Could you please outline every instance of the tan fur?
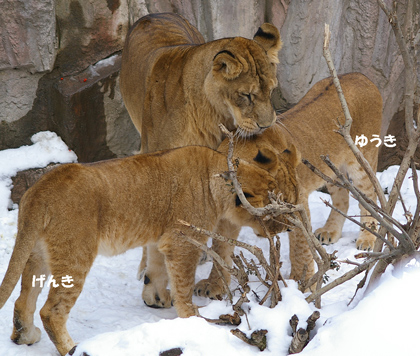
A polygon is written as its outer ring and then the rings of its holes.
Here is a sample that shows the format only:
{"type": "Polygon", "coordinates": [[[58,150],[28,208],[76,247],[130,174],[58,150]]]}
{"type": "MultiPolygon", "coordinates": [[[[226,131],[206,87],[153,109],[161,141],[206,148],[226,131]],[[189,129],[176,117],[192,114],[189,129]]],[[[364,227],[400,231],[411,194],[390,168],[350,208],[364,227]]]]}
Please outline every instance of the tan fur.
{"type": "MultiPolygon", "coordinates": [[[[50,287],[48,298],[40,313],[45,329],[61,355],[65,355],[75,345],[65,327],[68,314],[82,290],[83,284],[97,254],[115,255],[138,246],[148,245],[155,247],[164,258],[178,315],[184,317],[195,315],[196,310],[192,303],[195,270],[200,254],[199,250],[179,236],[178,231],[191,236],[191,231],[178,223],[178,218],[213,231],[221,219],[229,219],[239,226],[248,225],[261,233],[261,225],[236,203],[235,196],[220,174],[227,170],[226,156],[206,147],[188,147],[90,164],[71,164],[61,166],[43,176],[22,198],[19,211],[18,230],[15,247],[5,276],[0,289],[0,308],[4,305],[22,274],[22,287],[20,296],[15,303],[13,341],[19,344],[32,344],[40,340],[40,330],[33,325],[33,317],[40,286],[32,287],[32,277],[51,274],[59,282],[64,275],[72,276],[74,287],[50,287]]],[[[268,203],[268,190],[278,192],[280,187],[273,177],[283,164],[276,161],[266,171],[243,161],[239,161],[238,178],[245,192],[253,196],[248,200],[258,208],[268,203]]],[[[273,222],[269,227],[274,231],[283,230],[285,226],[273,222]]],[[[205,242],[206,236],[194,235],[197,240],[205,242]]],[[[290,200],[295,202],[298,196],[291,194],[290,200]]],[[[294,166],[289,174],[294,176],[294,166]]]]}
{"type": "MultiPolygon", "coordinates": [[[[301,153],[303,157],[330,176],[331,172],[319,156],[328,154],[332,162],[352,179],[354,184],[371,199],[376,200],[376,195],[369,180],[342,137],[337,132],[337,119],[344,124],[344,117],[332,79],[327,78],[315,84],[297,105],[285,113],[278,116],[279,123],[259,135],[237,145],[235,153],[245,160],[256,163],[253,158],[261,147],[266,147],[276,152],[281,152],[293,143],[301,153]]],[[[378,90],[372,82],[360,73],[351,73],[339,77],[353,120],[351,131],[352,139],[363,134],[369,138],[374,134],[380,134],[382,117],[382,99],[378,90]]],[[[308,268],[307,277],[314,273],[312,257],[304,237],[297,228],[289,233],[290,241],[291,278],[300,280],[305,264],[308,268]]],[[[299,202],[304,204],[309,215],[308,196],[312,192],[326,183],[301,163],[297,168],[297,176],[300,195],[299,202]]],[[[345,218],[332,211],[324,227],[317,229],[315,233],[323,244],[335,243],[340,237],[345,218]]],[[[222,291],[217,275],[217,271],[213,268],[209,279],[201,281],[196,285],[196,294],[214,297],[222,291]]],[[[349,195],[345,190],[328,186],[334,205],[344,212],[348,210],[349,195]]],[[[375,141],[360,149],[372,167],[376,172],[378,153],[375,141]]],[[[356,243],[358,249],[366,250],[372,249],[376,237],[362,229],[356,243]]],[[[369,224],[374,221],[365,210],[361,207],[361,222],[369,224]]],[[[230,254],[229,247],[217,243],[216,249],[226,256],[230,254]]],[[[227,151],[227,142],[223,142],[219,150],[223,152],[227,151]]],[[[284,176],[278,172],[278,181],[284,180],[284,176]]],[[[222,228],[229,232],[229,225],[222,228]]],[[[263,163],[258,163],[260,167],[264,167],[263,163]]],[[[229,237],[236,238],[237,233],[229,237]]]]}
{"type": "Polygon", "coordinates": [[[216,149],[223,139],[218,123],[222,123],[230,129],[239,128],[243,136],[247,136],[258,133],[275,122],[275,113],[271,104],[271,91],[277,86],[276,65],[281,44],[279,32],[273,25],[263,24],[252,40],[239,37],[222,39],[205,43],[201,34],[187,20],[173,13],[149,14],[140,19],[133,27],[127,37],[123,52],[120,82],[122,95],[131,118],[141,136],[141,152],[145,153],[163,149],[192,145],[201,145],[216,149]]]}
{"type": "MultiPolygon", "coordinates": [[[[172,13],[149,14],[134,24],[127,37],[123,52],[120,82],[123,99],[131,118],[141,137],[141,152],[146,153],[164,149],[193,145],[201,145],[216,149],[223,140],[223,136],[218,125],[222,123],[231,130],[238,128],[239,136],[246,137],[259,133],[274,123],[276,118],[271,102],[271,91],[277,86],[276,67],[278,60],[278,52],[282,45],[277,28],[267,22],[261,26],[252,40],[240,37],[226,38],[204,43],[204,39],[197,29],[181,16],[172,13]]],[[[159,276],[161,256],[154,256],[157,252],[155,248],[145,249],[138,274],[140,280],[144,273],[157,276],[143,289],[143,297],[147,305],[169,307],[171,303],[167,293],[156,298],[158,287],[153,284],[165,285],[166,275],[159,276]],[[146,252],[152,262],[147,263],[146,252]]]]}

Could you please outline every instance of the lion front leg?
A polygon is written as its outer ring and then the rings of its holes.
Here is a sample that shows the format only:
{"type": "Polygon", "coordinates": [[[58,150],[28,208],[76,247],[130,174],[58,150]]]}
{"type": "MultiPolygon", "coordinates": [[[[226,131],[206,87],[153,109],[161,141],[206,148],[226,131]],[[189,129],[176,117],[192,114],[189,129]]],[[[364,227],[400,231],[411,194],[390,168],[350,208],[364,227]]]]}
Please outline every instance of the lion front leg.
{"type": "Polygon", "coordinates": [[[144,277],[147,265],[147,246],[144,246],[143,248],[141,261],[139,265],[137,275],[137,279],[141,281],[144,277]]]}
{"type": "Polygon", "coordinates": [[[201,254],[200,250],[175,233],[171,235],[167,233],[163,235],[159,244],[159,251],[163,253],[165,257],[165,262],[170,280],[171,290],[178,316],[184,318],[199,315],[196,306],[193,305],[192,298],[194,286],[196,268],[201,254]]]}
{"type": "MultiPolygon", "coordinates": [[[[300,229],[295,226],[292,231],[289,232],[289,242],[290,252],[289,252],[291,264],[291,271],[290,278],[296,281],[300,281],[302,277],[306,280],[315,274],[314,260],[307,241],[305,237],[300,229]],[[306,269],[306,273],[305,278],[303,275],[306,269]]],[[[307,196],[306,196],[301,200],[307,213],[307,216],[310,223],[310,214],[307,196]]]]}
{"type": "MultiPolygon", "coordinates": [[[[319,239],[322,244],[328,245],[337,242],[341,237],[343,227],[346,219],[344,216],[333,210],[331,210],[330,214],[324,226],[319,228],[315,231],[315,236],[319,239]]],[[[347,190],[343,188],[338,187],[328,183],[327,188],[331,196],[333,206],[335,207],[344,213],[347,213],[349,206],[349,194],[347,190]]]]}
{"type": "MultiPolygon", "coordinates": [[[[213,261],[213,266],[208,279],[204,279],[198,282],[195,287],[194,292],[197,296],[207,297],[211,299],[218,299],[225,293],[224,288],[224,283],[222,279],[223,277],[229,286],[231,275],[215,261],[213,261]],[[220,274],[222,274],[222,278],[220,274]]],[[[235,246],[231,246],[226,243],[214,239],[212,248],[230,267],[232,264],[231,256],[235,246]]],[[[239,234],[240,228],[227,220],[221,220],[216,230],[216,232],[223,236],[231,238],[236,240],[239,234]]]]}
{"type": "Polygon", "coordinates": [[[147,250],[147,266],[144,275],[144,284],[142,297],[146,305],[153,308],[169,308],[172,304],[172,300],[170,292],[167,288],[169,278],[166,269],[164,256],[158,249],[156,245],[148,245],[147,250]]]}

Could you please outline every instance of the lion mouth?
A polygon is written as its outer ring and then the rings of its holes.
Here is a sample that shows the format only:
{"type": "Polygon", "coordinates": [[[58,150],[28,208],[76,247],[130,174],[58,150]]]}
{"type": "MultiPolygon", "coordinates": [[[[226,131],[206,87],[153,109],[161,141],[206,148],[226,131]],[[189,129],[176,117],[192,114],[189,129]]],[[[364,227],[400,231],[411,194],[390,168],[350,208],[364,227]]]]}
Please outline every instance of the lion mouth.
{"type": "MultiPolygon", "coordinates": [[[[236,135],[239,137],[244,138],[249,138],[255,135],[258,135],[273,125],[276,121],[276,117],[277,116],[273,115],[273,120],[270,122],[266,122],[269,120],[265,120],[265,124],[261,124],[255,120],[250,119],[242,120],[242,122],[241,123],[237,125],[236,135]]],[[[237,120],[234,121],[237,122],[237,120]]]]}
{"type": "Polygon", "coordinates": [[[235,133],[235,136],[242,138],[249,138],[262,132],[259,128],[253,130],[245,129],[247,128],[238,127],[235,133]]]}
{"type": "Polygon", "coordinates": [[[251,128],[251,127],[238,126],[235,133],[235,136],[242,138],[249,138],[253,136],[261,134],[264,131],[271,126],[261,127],[257,124],[256,125],[251,128]]]}

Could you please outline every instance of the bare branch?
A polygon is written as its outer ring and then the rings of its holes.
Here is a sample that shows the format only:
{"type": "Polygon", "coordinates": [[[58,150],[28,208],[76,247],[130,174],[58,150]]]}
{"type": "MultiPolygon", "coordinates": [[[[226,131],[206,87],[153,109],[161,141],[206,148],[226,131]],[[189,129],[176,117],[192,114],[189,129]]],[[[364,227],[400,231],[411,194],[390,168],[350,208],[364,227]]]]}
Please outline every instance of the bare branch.
{"type": "MultiPolygon", "coordinates": [[[[346,187],[356,198],[363,206],[376,220],[380,222],[381,226],[394,235],[407,250],[414,248],[414,246],[411,240],[403,228],[401,232],[399,232],[390,224],[374,209],[372,205],[367,202],[360,193],[334,165],[329,159],[328,157],[324,156],[322,158],[325,163],[329,166],[337,177],[343,182],[346,187]]],[[[390,217],[397,226],[401,225],[394,219],[390,217]]],[[[381,212],[382,215],[386,215],[388,216],[385,212],[381,212]]]]}
{"type": "Polygon", "coordinates": [[[329,50],[329,41],[330,35],[329,25],[325,24],[323,54],[328,66],[331,75],[333,79],[345,117],[345,123],[339,127],[338,131],[343,137],[355,156],[358,162],[368,175],[368,177],[372,184],[382,207],[385,207],[386,203],[386,198],[376,177],[376,172],[374,172],[372,168],[355,144],[350,134],[350,130],[352,122],[353,121],[337,75],[335,67],[332,60],[331,54],[329,50]]]}
{"type": "Polygon", "coordinates": [[[385,243],[392,249],[394,248],[392,244],[388,240],[384,238],[376,231],[372,229],[364,224],[361,223],[357,220],[351,217],[344,213],[340,210],[335,207],[329,202],[323,199],[321,199],[324,204],[325,204],[332,209],[354,223],[361,227],[361,228],[366,230],[372,234],[376,237],[380,239],[385,243]]]}
{"type": "MultiPolygon", "coordinates": [[[[205,252],[218,262],[220,266],[221,266],[227,270],[232,274],[236,274],[235,273],[234,269],[229,266],[220,256],[205,244],[202,243],[185,234],[181,231],[178,231],[179,235],[184,238],[189,242],[191,243],[205,252]]],[[[179,220],[179,222],[187,226],[191,226],[191,225],[181,220],[179,220]]]]}
{"type": "Polygon", "coordinates": [[[399,48],[404,62],[405,70],[405,121],[407,133],[409,138],[415,132],[413,122],[413,113],[414,93],[416,86],[416,82],[412,79],[417,77],[414,68],[414,62],[407,45],[408,42],[405,38],[398,19],[396,8],[394,8],[392,12],[385,4],[383,0],[377,0],[379,5],[386,15],[391,25],[399,48]]]}
{"type": "MultiPolygon", "coordinates": [[[[409,230],[408,234],[412,237],[413,241],[413,242],[416,246],[417,249],[418,247],[418,235],[420,232],[419,224],[420,222],[420,199],[419,182],[417,173],[414,160],[413,158],[411,161],[411,169],[413,181],[413,186],[414,190],[417,200],[417,205],[416,210],[414,214],[414,218],[409,230]]],[[[420,114],[420,109],[419,112],[420,114]]]]}
{"type": "Polygon", "coordinates": [[[353,297],[352,297],[347,305],[348,306],[352,303],[357,294],[358,290],[363,288],[367,280],[368,275],[369,271],[368,268],[365,272],[365,275],[362,280],[358,283],[355,291],[353,297]]]}
{"type": "Polygon", "coordinates": [[[303,165],[304,164],[313,172],[325,181],[333,185],[343,188],[345,188],[345,186],[339,181],[333,179],[325,174],[316,167],[311,164],[308,160],[304,159],[302,161],[303,165]]]}
{"type": "MultiPolygon", "coordinates": [[[[371,264],[380,258],[373,258],[349,271],[341,276],[318,290],[307,297],[306,300],[309,303],[313,301],[318,297],[334,288],[335,287],[351,279],[362,272],[369,268],[371,264]]],[[[400,250],[395,250],[386,255],[387,259],[391,260],[397,256],[402,254],[400,250]]],[[[384,259],[384,257],[381,258],[384,259]]]]}

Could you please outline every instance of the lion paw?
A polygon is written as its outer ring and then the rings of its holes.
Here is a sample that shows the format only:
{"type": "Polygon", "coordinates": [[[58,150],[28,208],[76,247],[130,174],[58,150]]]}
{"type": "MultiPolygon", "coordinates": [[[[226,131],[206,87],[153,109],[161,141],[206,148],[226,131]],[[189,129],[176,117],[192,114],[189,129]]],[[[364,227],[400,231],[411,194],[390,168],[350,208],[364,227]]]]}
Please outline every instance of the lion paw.
{"type": "Polygon", "coordinates": [[[319,228],[315,231],[315,235],[319,241],[323,244],[328,245],[334,243],[338,241],[340,237],[340,233],[337,231],[330,231],[323,227],[319,228]]]}
{"type": "Polygon", "coordinates": [[[194,294],[197,296],[205,297],[209,298],[213,300],[221,300],[223,293],[224,295],[224,290],[223,286],[221,282],[215,281],[209,279],[205,279],[200,281],[196,284],[196,285],[194,289],[194,294]]]}
{"type": "Polygon", "coordinates": [[[373,250],[376,238],[371,234],[367,235],[364,235],[359,237],[356,242],[356,246],[358,250],[366,251],[370,251],[373,250]]]}
{"type": "Polygon", "coordinates": [[[170,293],[170,291],[166,289],[163,293],[155,293],[148,291],[143,291],[143,295],[142,295],[144,302],[148,307],[155,308],[170,308],[172,305],[172,301],[170,293]]]}
{"type": "Polygon", "coordinates": [[[165,288],[157,288],[150,280],[146,275],[145,278],[145,282],[142,295],[145,304],[150,307],[155,308],[169,308],[173,305],[170,291],[165,288]]]}
{"type": "Polygon", "coordinates": [[[15,343],[19,345],[24,345],[22,344],[30,345],[34,344],[40,341],[41,337],[41,330],[37,327],[33,326],[27,329],[23,327],[23,330],[18,331],[14,326],[13,331],[13,332],[11,336],[11,340],[15,343]]]}

